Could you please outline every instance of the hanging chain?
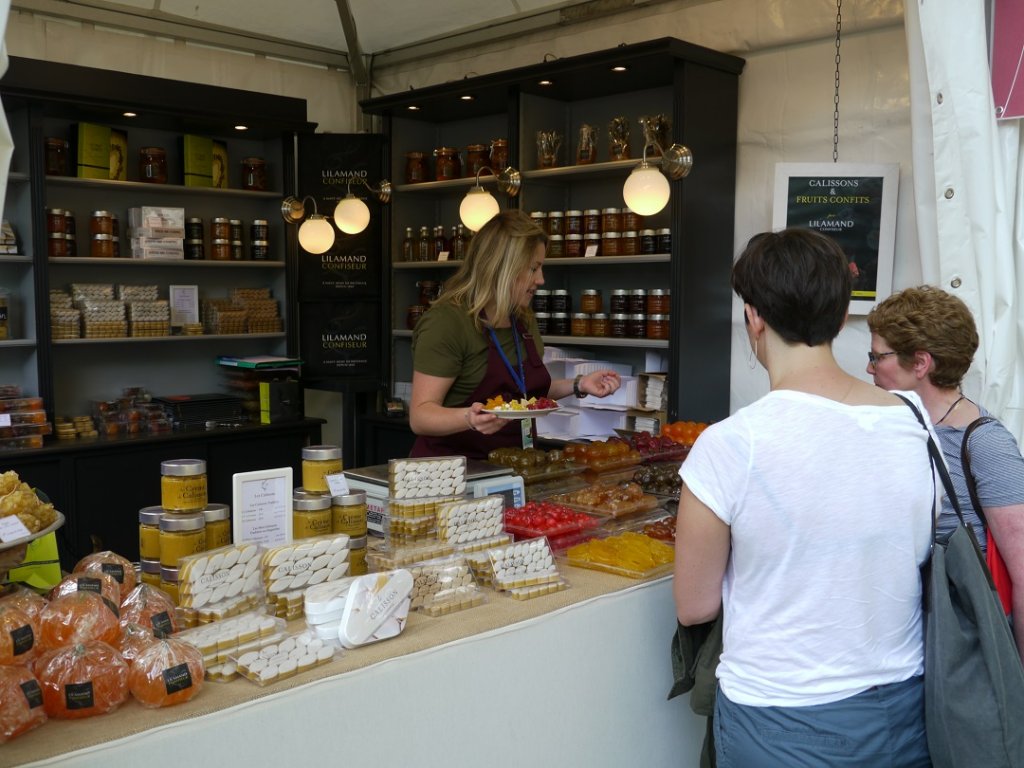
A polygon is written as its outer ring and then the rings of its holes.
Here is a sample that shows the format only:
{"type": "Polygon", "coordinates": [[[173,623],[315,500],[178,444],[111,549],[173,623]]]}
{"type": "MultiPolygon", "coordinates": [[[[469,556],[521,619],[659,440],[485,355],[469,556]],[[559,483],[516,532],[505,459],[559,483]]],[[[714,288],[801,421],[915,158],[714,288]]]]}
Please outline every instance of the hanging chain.
{"type": "Polygon", "coordinates": [[[841,26],[842,22],[841,11],[842,0],[836,0],[837,10],[836,20],[835,57],[834,110],[833,162],[838,162],[839,129],[840,75],[840,64],[841,26]]]}

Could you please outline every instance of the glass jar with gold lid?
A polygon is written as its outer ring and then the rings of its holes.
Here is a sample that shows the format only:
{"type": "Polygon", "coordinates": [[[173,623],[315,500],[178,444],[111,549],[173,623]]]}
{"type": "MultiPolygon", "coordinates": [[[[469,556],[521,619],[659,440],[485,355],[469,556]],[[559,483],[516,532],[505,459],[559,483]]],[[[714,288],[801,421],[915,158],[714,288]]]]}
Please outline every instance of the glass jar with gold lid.
{"type": "Polygon", "coordinates": [[[318,494],[306,491],[300,492],[297,488],[292,500],[293,538],[297,540],[331,533],[332,525],[332,498],[326,494],[318,494]]]}
{"type": "Polygon", "coordinates": [[[205,517],[202,512],[187,512],[183,513],[165,513],[160,519],[160,563],[163,568],[178,568],[179,559],[206,551],[205,517]]]}
{"type": "Polygon", "coordinates": [[[202,511],[208,504],[206,462],[200,459],[173,459],[161,462],[161,505],[167,512],[202,511]]]}
{"type": "Polygon", "coordinates": [[[303,447],[301,452],[302,458],[302,487],[308,491],[319,492],[329,492],[329,487],[326,479],[327,475],[340,473],[343,469],[341,448],[333,445],[316,445],[303,447]]]}
{"type": "Polygon", "coordinates": [[[203,510],[206,523],[205,530],[207,550],[211,550],[230,545],[232,541],[230,506],[223,503],[209,503],[203,510]]]}
{"type": "Polygon", "coordinates": [[[349,493],[332,497],[331,501],[332,519],[331,533],[340,533],[349,535],[351,539],[365,538],[367,534],[367,515],[366,492],[353,490],[349,493]]]}
{"type": "Polygon", "coordinates": [[[149,506],[140,509],[138,514],[139,526],[139,552],[141,560],[152,560],[159,561],[160,555],[160,520],[166,511],[160,506],[149,506]]]}

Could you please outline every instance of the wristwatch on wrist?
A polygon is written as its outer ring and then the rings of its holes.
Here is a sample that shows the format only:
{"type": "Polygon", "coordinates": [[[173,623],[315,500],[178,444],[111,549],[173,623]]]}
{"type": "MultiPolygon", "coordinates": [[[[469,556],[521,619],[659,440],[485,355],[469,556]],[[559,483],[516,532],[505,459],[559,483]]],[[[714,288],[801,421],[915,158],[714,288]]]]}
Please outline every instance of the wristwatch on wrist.
{"type": "Polygon", "coordinates": [[[580,383],[583,376],[578,374],[573,381],[573,393],[576,398],[581,399],[586,397],[587,393],[583,392],[580,387],[580,383]]]}

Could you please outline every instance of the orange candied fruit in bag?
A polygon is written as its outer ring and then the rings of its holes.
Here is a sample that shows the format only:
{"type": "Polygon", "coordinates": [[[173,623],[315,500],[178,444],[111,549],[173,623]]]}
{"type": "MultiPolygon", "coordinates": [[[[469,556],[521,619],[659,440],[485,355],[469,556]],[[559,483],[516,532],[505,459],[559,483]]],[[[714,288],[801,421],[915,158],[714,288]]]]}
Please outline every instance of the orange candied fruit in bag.
{"type": "Polygon", "coordinates": [[[33,660],[41,651],[39,643],[39,624],[37,619],[18,608],[12,606],[0,605],[0,665],[25,664],[33,660]]]}
{"type": "Polygon", "coordinates": [[[116,602],[118,606],[124,598],[130,593],[137,583],[134,565],[129,560],[118,554],[111,551],[102,551],[87,555],[76,564],[73,572],[100,572],[111,576],[119,586],[120,594],[116,602]]]}
{"type": "Polygon", "coordinates": [[[46,598],[26,587],[18,585],[7,591],[0,593],[0,606],[6,606],[18,608],[37,620],[48,603],[46,598]]]}
{"type": "Polygon", "coordinates": [[[49,604],[40,617],[40,644],[43,649],[55,649],[63,646],[95,640],[101,640],[116,647],[119,643],[120,629],[118,618],[114,615],[100,596],[93,592],[79,591],[56,598],[49,604]]]}
{"type": "Polygon", "coordinates": [[[154,708],[170,706],[188,701],[200,691],[204,683],[205,670],[201,650],[186,642],[172,639],[159,640],[141,652],[132,662],[129,674],[129,687],[132,694],[143,707],[154,708]]]}
{"type": "Polygon", "coordinates": [[[121,601],[119,585],[113,577],[107,574],[96,571],[91,572],[75,571],[62,579],[49,593],[51,601],[59,597],[79,592],[91,592],[99,595],[107,606],[115,615],[119,617],[119,606],[121,601]]]}
{"type": "Polygon", "coordinates": [[[34,666],[42,689],[45,710],[49,716],[61,719],[79,719],[109,712],[120,706],[128,697],[128,664],[113,647],[103,641],[90,641],[47,651],[34,666]]]}
{"type": "Polygon", "coordinates": [[[164,637],[175,633],[181,629],[177,616],[175,603],[167,593],[159,589],[143,583],[137,585],[121,604],[121,621],[122,628],[132,623],[144,628],[157,637],[164,637]]]}
{"type": "Polygon", "coordinates": [[[46,722],[47,717],[43,704],[43,696],[38,682],[30,670],[23,666],[0,666],[0,745],[46,722]]]}
{"type": "Polygon", "coordinates": [[[122,624],[122,633],[120,641],[119,650],[123,658],[130,663],[144,650],[158,641],[150,629],[135,623],[122,624]]]}

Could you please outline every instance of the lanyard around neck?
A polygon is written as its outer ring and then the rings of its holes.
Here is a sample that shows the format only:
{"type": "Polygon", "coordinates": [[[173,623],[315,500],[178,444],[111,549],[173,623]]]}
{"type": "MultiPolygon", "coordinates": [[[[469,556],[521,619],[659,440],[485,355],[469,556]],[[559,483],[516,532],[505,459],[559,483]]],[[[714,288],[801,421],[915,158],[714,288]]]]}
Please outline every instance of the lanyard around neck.
{"type": "Polygon", "coordinates": [[[517,330],[515,318],[512,318],[512,329],[515,346],[518,367],[518,371],[513,367],[502,346],[493,327],[488,329],[499,354],[509,373],[515,385],[520,391],[525,399],[527,394],[525,378],[525,373],[520,343],[519,335],[517,330]]]}

